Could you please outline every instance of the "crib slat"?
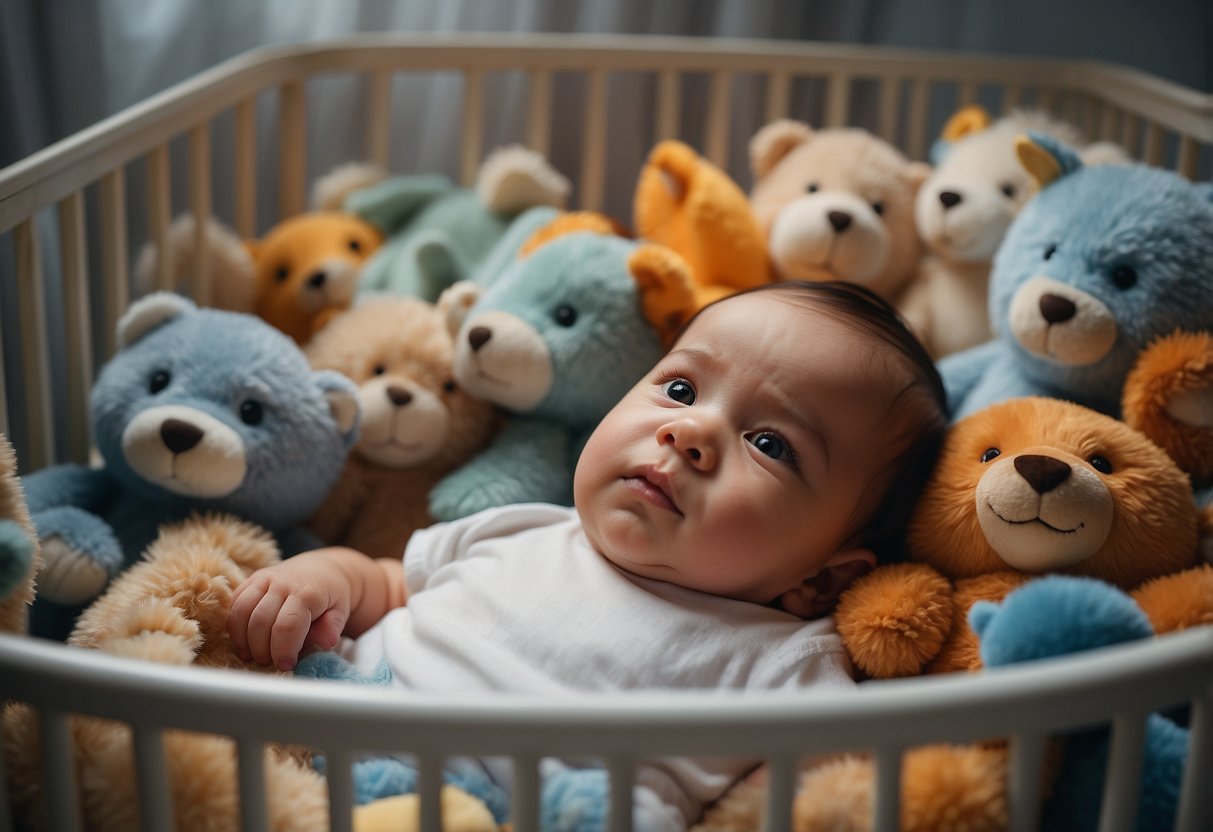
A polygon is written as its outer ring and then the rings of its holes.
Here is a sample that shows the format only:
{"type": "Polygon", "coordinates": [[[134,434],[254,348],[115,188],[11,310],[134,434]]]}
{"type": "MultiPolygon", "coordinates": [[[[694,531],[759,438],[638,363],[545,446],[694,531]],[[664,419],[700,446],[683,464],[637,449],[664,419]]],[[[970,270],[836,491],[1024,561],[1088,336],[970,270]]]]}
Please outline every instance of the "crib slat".
{"type": "Polygon", "coordinates": [[[1137,140],[1141,130],[1142,119],[1139,117],[1128,112],[1123,121],[1120,139],[1120,142],[1132,158],[1136,156],[1135,150],[1137,146],[1137,140]]]}
{"type": "Polygon", "coordinates": [[[876,769],[876,778],[873,809],[873,822],[872,827],[875,832],[895,832],[899,827],[899,813],[901,782],[902,750],[898,748],[888,749],[883,747],[874,753],[874,762],[876,769]]]}
{"type": "Polygon", "coordinates": [[[306,156],[307,140],[306,98],[304,84],[300,80],[282,84],[280,92],[279,132],[278,138],[279,152],[279,219],[286,218],[304,211],[306,202],[307,160],[306,156]]]}
{"type": "Polygon", "coordinates": [[[1102,114],[1104,106],[1103,102],[1091,96],[1088,100],[1088,104],[1083,125],[1083,128],[1086,138],[1091,141],[1097,140],[1099,137],[1098,129],[1102,119],[1102,114]]]}
{"type": "Polygon", "coordinates": [[[633,760],[626,758],[612,758],[608,763],[610,791],[607,832],[632,832],[632,825],[633,790],[635,778],[635,765],[633,760]]]}
{"type": "Polygon", "coordinates": [[[81,819],[71,728],[67,715],[60,712],[43,710],[41,714],[40,732],[43,756],[43,782],[49,828],[61,832],[75,832],[81,828],[81,819]]]}
{"type": "Polygon", "coordinates": [[[101,179],[99,186],[99,206],[101,262],[104,287],[106,346],[102,360],[107,359],[116,349],[116,325],[129,303],[129,287],[126,203],[124,169],[119,167],[101,179]]]}
{"type": "Polygon", "coordinates": [[[900,78],[888,76],[880,79],[878,128],[880,136],[886,141],[896,144],[897,132],[897,109],[900,86],[900,78]]]}
{"type": "Polygon", "coordinates": [[[443,782],[443,771],[444,759],[439,755],[432,753],[419,754],[418,765],[418,793],[420,801],[420,832],[441,832],[441,803],[440,794],[443,782]]]}
{"type": "Polygon", "coordinates": [[[349,832],[352,828],[353,784],[351,767],[353,760],[352,755],[346,751],[329,751],[326,755],[326,775],[328,787],[330,814],[330,832],[349,832]]]}
{"type": "Polygon", "coordinates": [[[909,121],[907,133],[906,150],[908,158],[917,160],[925,158],[925,149],[927,145],[926,128],[926,111],[929,94],[929,81],[924,78],[915,78],[911,84],[909,108],[909,121]]]}
{"type": "Polygon", "coordinates": [[[242,238],[248,239],[256,236],[256,142],[255,99],[246,97],[235,106],[233,176],[235,229],[242,238]]]}
{"type": "Polygon", "coordinates": [[[1141,158],[1146,164],[1154,166],[1161,166],[1163,153],[1163,141],[1164,135],[1163,130],[1157,123],[1149,122],[1145,128],[1141,158]]]}
{"type": "Polygon", "coordinates": [[[210,254],[205,232],[212,213],[211,184],[211,147],[209,122],[197,126],[190,131],[188,141],[189,192],[192,211],[196,220],[195,227],[194,253],[189,274],[189,294],[199,305],[208,306],[211,301],[211,291],[209,275],[210,254]]]}
{"type": "MultiPolygon", "coordinates": [[[[9,798],[6,776],[0,776],[0,832],[12,832],[14,827],[12,815],[12,804],[9,798]]],[[[5,759],[7,753],[4,732],[0,730],[0,772],[6,772],[8,768],[5,759]]],[[[0,370],[0,425],[2,425],[4,417],[3,404],[3,383],[2,370],[0,370]]],[[[4,367],[1,353],[0,355],[0,368],[4,367]]],[[[3,431],[7,436],[7,428],[3,431]]]]}
{"type": "Polygon", "coordinates": [[[847,74],[835,73],[829,77],[827,95],[826,127],[843,127],[847,125],[850,102],[851,78],[847,74]]]}
{"type": "Polygon", "coordinates": [[[1099,138],[1105,140],[1114,141],[1117,139],[1118,125],[1120,121],[1121,113],[1119,109],[1111,106],[1104,106],[1099,129],[1099,138]]]}
{"type": "Polygon", "coordinates": [[[0,433],[7,437],[12,435],[9,427],[8,418],[8,405],[6,392],[8,388],[7,381],[4,370],[5,363],[2,339],[0,339],[0,433]]]}
{"type": "Polygon", "coordinates": [[[146,216],[149,226],[149,238],[154,244],[159,254],[155,279],[156,288],[170,291],[174,288],[172,270],[173,257],[168,256],[168,231],[170,223],[171,190],[168,145],[159,145],[147,154],[147,164],[146,216]]]}
{"type": "Polygon", "coordinates": [[[1041,768],[1045,746],[1045,737],[1035,734],[1017,734],[1011,738],[1009,750],[1010,754],[1008,781],[1008,793],[1011,815],[1010,832],[1031,832],[1038,827],[1041,802],[1041,768]]]}
{"type": "Polygon", "coordinates": [[[538,758],[533,755],[516,755],[512,758],[513,766],[513,780],[511,798],[511,813],[514,829],[539,829],[539,815],[540,783],[538,769],[538,758]]]}
{"type": "Polygon", "coordinates": [[[707,158],[719,167],[726,168],[728,163],[730,98],[733,75],[729,72],[717,71],[712,74],[707,120],[707,136],[704,144],[707,158]]]}
{"type": "Polygon", "coordinates": [[[1195,180],[1196,176],[1199,148],[1195,139],[1187,135],[1180,135],[1176,165],[1176,170],[1190,180],[1195,180]]]}
{"type": "Polygon", "coordinates": [[[528,100],[527,142],[529,148],[546,157],[549,155],[550,143],[552,96],[552,74],[545,70],[534,70],[529,73],[528,100]]]}
{"type": "Polygon", "coordinates": [[[25,400],[30,452],[27,462],[29,470],[35,470],[46,466],[56,460],[51,414],[50,368],[46,330],[44,271],[36,221],[32,218],[15,227],[14,235],[18,289],[18,303],[21,320],[21,355],[25,379],[25,400]]]}
{"type": "Polygon", "coordinates": [[[1104,832],[1121,832],[1134,828],[1141,780],[1142,751],[1145,737],[1145,719],[1139,715],[1120,715],[1114,719],[1110,746],[1109,763],[1106,774],[1101,805],[1099,831],[1104,832]]]}
{"type": "Polygon", "coordinates": [[[266,798],[263,743],[259,740],[244,738],[238,741],[238,775],[239,779],[241,828],[247,830],[259,830],[268,828],[268,819],[266,798]]]}
{"type": "Polygon", "coordinates": [[[389,160],[392,71],[383,69],[379,69],[370,73],[368,94],[367,155],[370,161],[380,166],[387,167],[389,160]]]}
{"type": "Polygon", "coordinates": [[[58,209],[64,286],[68,413],[68,450],[71,461],[82,464],[88,461],[90,444],[87,413],[92,374],[92,346],[88,270],[83,197],[79,191],[59,203],[58,209]]]}
{"type": "Polygon", "coordinates": [[[170,787],[167,774],[162,732],[157,728],[136,725],[133,732],[133,742],[137,769],[140,812],[142,828],[148,830],[174,830],[170,787]]]}
{"type": "Polygon", "coordinates": [[[783,117],[787,114],[790,88],[790,75],[784,71],[774,71],[768,75],[766,90],[765,118],[768,123],[783,117]]]}
{"type": "Polygon", "coordinates": [[[656,125],[656,137],[658,141],[668,139],[675,139],[679,138],[680,88],[680,75],[676,70],[666,69],[659,72],[658,81],[656,125]]]}
{"type": "Polygon", "coordinates": [[[1019,105],[1022,99],[1022,89],[1019,84],[1009,83],[1004,86],[1003,103],[1002,105],[1004,113],[1008,113],[1019,105]]]}
{"type": "Polygon", "coordinates": [[[765,832],[777,832],[792,829],[792,811],[795,792],[797,761],[794,757],[774,757],[768,761],[767,781],[768,787],[764,826],[765,832]]]}
{"type": "Polygon", "coordinates": [[[479,70],[466,70],[463,74],[464,89],[462,107],[461,138],[462,143],[461,168],[460,178],[463,186],[470,187],[474,185],[477,172],[483,157],[483,76],[479,70]]]}
{"type": "Polygon", "coordinates": [[[580,206],[583,210],[600,211],[603,203],[606,152],[605,145],[607,127],[606,100],[607,77],[605,71],[595,70],[588,73],[588,85],[586,105],[586,120],[583,144],[583,152],[580,187],[580,206]]]}
{"type": "Polygon", "coordinates": [[[977,86],[975,82],[971,81],[964,81],[959,84],[957,95],[957,109],[971,105],[976,101],[977,86]]]}
{"type": "Polygon", "coordinates": [[[1189,740],[1177,815],[1177,831],[1182,832],[1196,832],[1207,827],[1208,819],[1213,816],[1213,790],[1208,787],[1213,771],[1213,686],[1208,686],[1192,703],[1189,724],[1189,740]]]}

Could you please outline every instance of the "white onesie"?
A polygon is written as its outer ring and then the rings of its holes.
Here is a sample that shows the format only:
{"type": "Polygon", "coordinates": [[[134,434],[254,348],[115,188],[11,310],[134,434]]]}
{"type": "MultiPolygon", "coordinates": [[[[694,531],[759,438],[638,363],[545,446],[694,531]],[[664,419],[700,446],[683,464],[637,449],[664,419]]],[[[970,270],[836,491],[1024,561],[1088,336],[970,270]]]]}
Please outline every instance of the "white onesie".
{"type": "MultiPolygon", "coordinates": [[[[830,618],[806,622],[777,609],[716,596],[632,575],[617,568],[590,547],[575,509],[544,504],[522,504],[488,510],[458,521],[436,525],[414,533],[403,556],[408,600],[348,646],[347,656],[361,672],[369,674],[386,657],[395,685],[422,692],[449,694],[490,691],[531,694],[678,689],[800,689],[853,685],[849,662],[830,618]]],[[[759,761],[736,759],[668,759],[637,767],[638,801],[651,801],[648,789],[681,817],[672,829],[686,825],[759,761]]],[[[508,766],[485,764],[498,782],[508,778],[508,766]]]]}

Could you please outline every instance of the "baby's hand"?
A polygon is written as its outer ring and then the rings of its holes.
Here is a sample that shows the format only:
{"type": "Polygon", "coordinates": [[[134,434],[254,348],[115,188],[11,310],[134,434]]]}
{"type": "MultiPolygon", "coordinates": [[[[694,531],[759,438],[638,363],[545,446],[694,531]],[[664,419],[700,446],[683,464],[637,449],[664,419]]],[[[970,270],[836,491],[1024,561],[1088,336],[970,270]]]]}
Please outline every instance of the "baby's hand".
{"type": "Polygon", "coordinates": [[[300,554],[277,565],[256,571],[235,590],[226,629],[242,659],[263,664],[272,664],[282,670],[293,669],[303,647],[310,644],[327,650],[335,647],[350,615],[352,589],[347,575],[321,550],[300,554]]]}

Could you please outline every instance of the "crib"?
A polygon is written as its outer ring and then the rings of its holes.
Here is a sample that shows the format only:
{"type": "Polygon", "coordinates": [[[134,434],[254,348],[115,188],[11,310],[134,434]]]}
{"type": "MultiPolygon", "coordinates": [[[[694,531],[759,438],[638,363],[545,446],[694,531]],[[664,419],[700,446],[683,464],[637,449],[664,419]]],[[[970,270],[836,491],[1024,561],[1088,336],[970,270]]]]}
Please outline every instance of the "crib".
{"type": "MultiPolygon", "coordinates": [[[[864,126],[921,159],[948,113],[975,101],[996,114],[1019,104],[1047,109],[1081,127],[1088,137],[1117,140],[1136,157],[1198,179],[1213,176],[1213,97],[1129,69],[1092,62],[991,57],[825,44],[660,38],[361,35],[355,38],[261,49],[228,61],[0,171],[0,431],[12,438],[23,471],[89,458],[88,391],[97,368],[114,351],[113,326],[132,297],[131,255],[145,240],[165,244],[174,211],[221,217],[246,237],[305,207],[307,183],[338,161],[367,160],[390,166],[416,126],[399,118],[412,83],[437,77],[460,102],[452,175],[469,184],[488,147],[485,129],[508,108],[504,136],[547,154],[567,130],[580,135],[578,154],[553,162],[574,180],[576,206],[628,214],[611,200],[614,179],[632,181],[642,157],[626,165],[611,140],[626,132],[639,153],[668,136],[683,138],[746,185],[744,142],[764,122],[787,114],[824,126],[864,126]],[[319,101],[333,82],[352,97],[357,128],[343,148],[308,145],[319,101]],[[258,165],[269,161],[277,192],[258,193],[258,165]]],[[[514,762],[511,820],[518,831],[538,829],[539,761],[544,756],[598,757],[611,774],[609,829],[630,830],[631,784],[637,760],[665,755],[745,755],[763,758],[770,774],[764,827],[770,832],[790,830],[799,761],[813,755],[852,750],[873,754],[877,771],[873,829],[897,828],[901,753],[915,744],[1009,738],[1013,830],[1032,830],[1042,796],[1039,775],[1048,734],[1102,722],[1114,727],[1099,829],[1127,829],[1134,823],[1146,713],[1184,703],[1191,704],[1191,741],[1177,828],[1213,829],[1213,628],[970,677],[872,682],[848,694],[741,696],[699,693],[448,701],[367,688],[142,663],[17,637],[0,636],[0,699],[29,702],[40,708],[47,806],[53,829],[81,829],[67,715],[95,715],[132,724],[144,830],[172,829],[162,731],[180,729],[229,735],[237,742],[243,829],[267,828],[262,749],[266,742],[297,743],[325,753],[333,830],[350,829],[351,762],[363,753],[408,751],[420,761],[421,829],[439,830],[443,760],[453,755],[506,756],[514,762]]],[[[206,304],[205,262],[198,261],[188,283],[190,295],[206,304]]],[[[166,257],[158,286],[174,285],[166,257]]],[[[0,831],[14,828],[8,811],[2,811],[0,831]]]]}

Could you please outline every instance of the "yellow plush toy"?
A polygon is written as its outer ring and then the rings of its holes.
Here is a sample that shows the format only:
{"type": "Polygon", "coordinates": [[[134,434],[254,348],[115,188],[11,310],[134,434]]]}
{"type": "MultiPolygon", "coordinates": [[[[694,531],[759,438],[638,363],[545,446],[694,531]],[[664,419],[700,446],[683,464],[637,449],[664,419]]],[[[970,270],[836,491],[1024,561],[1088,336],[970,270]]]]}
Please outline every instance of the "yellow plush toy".
{"type": "Polygon", "coordinates": [[[634,221],[637,237],[665,246],[680,255],[690,267],[693,280],[694,309],[735,292],[770,282],[773,278],[768,258],[765,237],[752,212],[746,194],[730,177],[686,144],[668,139],[652,150],[638,180],[634,198],[634,221]]]}
{"type": "Polygon", "coordinates": [[[446,310],[417,298],[374,297],[339,315],[308,344],[305,351],[313,368],[336,370],[356,382],[362,414],[359,439],[336,485],[309,525],[327,543],[349,546],[375,557],[402,557],[406,541],[414,530],[430,525],[427,494],[444,475],[458,467],[486,444],[499,420],[497,408],[467,394],[455,383],[452,373],[454,343],[446,325],[446,310]]]}

